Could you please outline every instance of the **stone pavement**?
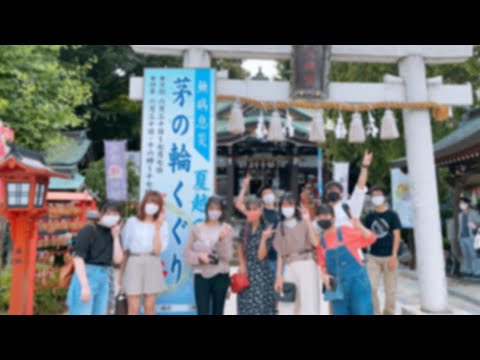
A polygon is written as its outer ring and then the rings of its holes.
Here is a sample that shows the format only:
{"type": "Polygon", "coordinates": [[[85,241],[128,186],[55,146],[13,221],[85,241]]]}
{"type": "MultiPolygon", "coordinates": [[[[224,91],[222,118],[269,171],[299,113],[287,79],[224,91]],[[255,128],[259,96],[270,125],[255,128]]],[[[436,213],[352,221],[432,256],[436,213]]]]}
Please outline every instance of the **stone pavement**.
{"type": "MultiPolygon", "coordinates": [[[[466,312],[473,315],[480,315],[480,281],[469,281],[458,279],[448,278],[449,304],[452,307],[466,312]]],[[[414,304],[418,304],[420,300],[417,276],[415,272],[408,269],[402,268],[399,273],[397,292],[397,303],[396,314],[401,316],[401,310],[402,306],[414,304]]],[[[225,310],[225,315],[237,315],[236,302],[236,295],[232,293],[226,303],[225,310]]],[[[381,304],[383,302],[384,296],[381,284],[379,295],[381,304]]],[[[325,303],[322,303],[321,311],[323,315],[325,311],[325,303]]],[[[235,273],[237,269],[232,267],[231,274],[235,273]]]]}

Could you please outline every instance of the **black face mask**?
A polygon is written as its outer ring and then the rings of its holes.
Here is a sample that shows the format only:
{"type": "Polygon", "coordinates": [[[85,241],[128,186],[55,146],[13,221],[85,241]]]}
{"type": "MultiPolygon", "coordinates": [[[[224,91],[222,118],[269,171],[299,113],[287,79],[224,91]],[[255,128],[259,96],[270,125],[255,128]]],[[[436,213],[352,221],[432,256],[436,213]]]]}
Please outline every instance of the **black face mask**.
{"type": "Polygon", "coordinates": [[[331,192],[327,194],[327,200],[330,202],[336,202],[340,200],[340,194],[337,192],[331,192]]]}
{"type": "Polygon", "coordinates": [[[332,221],[330,220],[321,220],[317,222],[320,227],[324,230],[328,230],[332,225],[332,221]]]}

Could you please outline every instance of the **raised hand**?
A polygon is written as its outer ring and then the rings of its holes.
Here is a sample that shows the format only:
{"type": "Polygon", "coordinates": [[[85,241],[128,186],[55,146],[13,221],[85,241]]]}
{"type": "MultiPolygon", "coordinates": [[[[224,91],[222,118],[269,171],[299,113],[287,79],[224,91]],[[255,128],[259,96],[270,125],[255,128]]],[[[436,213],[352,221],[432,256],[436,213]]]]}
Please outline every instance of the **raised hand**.
{"type": "Polygon", "coordinates": [[[362,164],[363,166],[368,167],[370,166],[373,160],[373,153],[366,151],[365,151],[362,164]]]}

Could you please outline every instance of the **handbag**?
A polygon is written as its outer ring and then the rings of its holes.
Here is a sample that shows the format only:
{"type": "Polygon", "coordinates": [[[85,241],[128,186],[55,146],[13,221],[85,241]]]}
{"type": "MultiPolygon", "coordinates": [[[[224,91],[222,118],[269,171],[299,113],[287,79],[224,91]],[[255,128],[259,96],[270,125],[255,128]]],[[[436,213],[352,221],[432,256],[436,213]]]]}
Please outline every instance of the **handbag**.
{"type": "Polygon", "coordinates": [[[275,302],[294,303],[296,300],[296,285],[293,283],[284,282],[283,286],[283,290],[281,294],[275,292],[275,302]]]}
{"type": "MultiPolygon", "coordinates": [[[[250,285],[247,275],[238,273],[233,275],[230,279],[232,292],[239,294],[246,290],[250,285]]],[[[248,221],[245,226],[243,240],[245,252],[246,253],[247,248],[248,226],[248,221]]]]}
{"type": "Polygon", "coordinates": [[[237,273],[238,274],[234,274],[231,278],[231,284],[232,292],[236,293],[237,294],[241,293],[247,289],[250,285],[249,280],[247,276],[243,274],[237,273]]]}
{"type": "Polygon", "coordinates": [[[115,301],[115,310],[114,315],[118,315],[123,316],[128,315],[128,305],[127,298],[126,294],[122,291],[120,291],[120,293],[116,296],[115,301]]]}
{"type": "MultiPolygon", "coordinates": [[[[338,301],[344,299],[344,293],[342,283],[337,278],[333,278],[330,283],[330,289],[324,289],[324,301],[328,302],[333,301],[338,301]]],[[[337,235],[339,242],[343,242],[343,235],[339,227],[337,235]]],[[[338,251],[336,251],[336,266],[337,270],[336,273],[339,274],[339,266],[338,251]]],[[[326,250],[326,244],[324,239],[322,239],[322,244],[325,244],[325,252],[326,250]]]]}

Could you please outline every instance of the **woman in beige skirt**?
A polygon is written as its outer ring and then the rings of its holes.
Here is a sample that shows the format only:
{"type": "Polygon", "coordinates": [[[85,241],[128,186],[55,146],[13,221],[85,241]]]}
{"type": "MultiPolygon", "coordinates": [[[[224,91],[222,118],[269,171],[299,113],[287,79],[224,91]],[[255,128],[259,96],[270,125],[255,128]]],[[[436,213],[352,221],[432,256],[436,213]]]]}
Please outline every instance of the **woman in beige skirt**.
{"type": "Polygon", "coordinates": [[[148,192],[145,196],[139,209],[137,216],[129,219],[122,231],[122,240],[127,259],[123,267],[122,285],[128,299],[128,315],[138,315],[140,309],[142,295],[144,299],[144,315],[154,315],[157,296],[168,289],[166,283],[161,262],[160,255],[166,248],[168,244],[168,226],[165,220],[164,204],[162,196],[157,192],[148,192]]]}

